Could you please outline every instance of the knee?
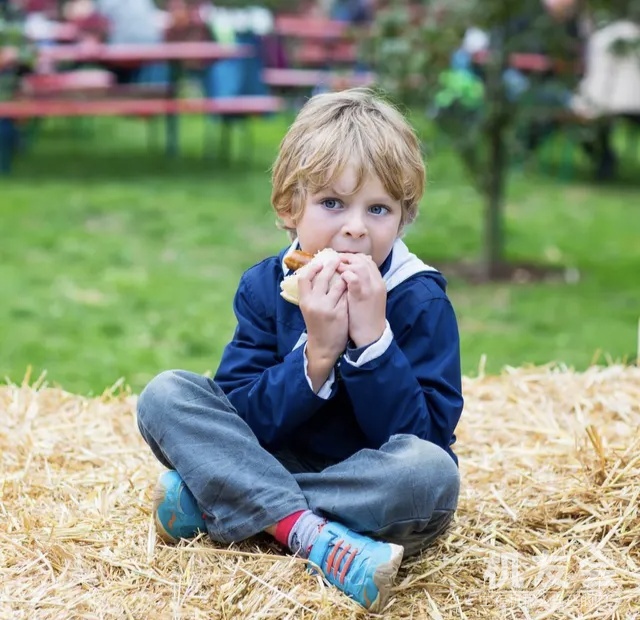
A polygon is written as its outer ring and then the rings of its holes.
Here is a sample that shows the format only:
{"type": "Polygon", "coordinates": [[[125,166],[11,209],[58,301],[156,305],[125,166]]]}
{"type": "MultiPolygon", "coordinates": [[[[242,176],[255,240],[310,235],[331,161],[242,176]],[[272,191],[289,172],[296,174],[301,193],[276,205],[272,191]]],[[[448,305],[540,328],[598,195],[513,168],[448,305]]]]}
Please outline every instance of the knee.
{"type": "Polygon", "coordinates": [[[168,412],[172,411],[176,402],[184,391],[187,372],[179,370],[169,370],[161,373],[154,377],[146,386],[138,397],[137,406],[138,421],[146,424],[151,418],[155,418],[168,412]]]}
{"type": "Polygon", "coordinates": [[[425,516],[438,512],[454,512],[457,506],[460,486],[460,479],[458,467],[450,455],[442,448],[434,444],[411,435],[398,435],[391,439],[395,442],[400,442],[401,452],[402,471],[405,477],[404,483],[397,486],[412,491],[409,495],[413,501],[413,505],[425,516]]]}

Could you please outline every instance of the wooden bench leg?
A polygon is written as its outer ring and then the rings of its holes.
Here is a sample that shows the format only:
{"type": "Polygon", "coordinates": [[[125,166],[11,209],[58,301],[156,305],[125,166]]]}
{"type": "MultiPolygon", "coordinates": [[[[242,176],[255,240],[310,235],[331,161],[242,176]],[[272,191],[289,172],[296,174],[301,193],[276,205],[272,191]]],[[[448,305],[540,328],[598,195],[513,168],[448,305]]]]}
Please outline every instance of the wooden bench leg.
{"type": "Polygon", "coordinates": [[[220,120],[220,157],[221,161],[227,164],[231,161],[231,150],[232,146],[231,137],[231,126],[233,121],[223,116],[220,120]]]}
{"type": "Polygon", "coordinates": [[[159,136],[159,131],[158,118],[153,116],[145,116],[143,117],[145,125],[148,151],[152,153],[156,152],[160,149],[161,139],[159,136]]]}
{"type": "MultiPolygon", "coordinates": [[[[179,121],[177,113],[171,113],[166,115],[166,148],[168,157],[177,157],[179,146],[179,121]]],[[[179,93],[179,85],[182,72],[182,65],[178,60],[169,62],[169,73],[168,96],[171,100],[177,100],[179,93]]]]}
{"type": "Polygon", "coordinates": [[[15,149],[16,135],[16,129],[13,119],[5,118],[0,118],[0,174],[10,174],[12,161],[15,149]]]}
{"type": "Polygon", "coordinates": [[[243,121],[244,141],[244,160],[248,164],[253,164],[254,140],[254,136],[252,128],[252,120],[249,116],[243,121]]]}
{"type": "Polygon", "coordinates": [[[179,137],[179,120],[177,114],[166,114],[166,152],[167,156],[173,158],[177,157],[179,148],[178,149],[179,137]]]}
{"type": "Polygon", "coordinates": [[[28,120],[20,136],[20,143],[19,148],[24,151],[29,151],[37,139],[42,130],[43,119],[39,118],[33,118],[28,120]]]}

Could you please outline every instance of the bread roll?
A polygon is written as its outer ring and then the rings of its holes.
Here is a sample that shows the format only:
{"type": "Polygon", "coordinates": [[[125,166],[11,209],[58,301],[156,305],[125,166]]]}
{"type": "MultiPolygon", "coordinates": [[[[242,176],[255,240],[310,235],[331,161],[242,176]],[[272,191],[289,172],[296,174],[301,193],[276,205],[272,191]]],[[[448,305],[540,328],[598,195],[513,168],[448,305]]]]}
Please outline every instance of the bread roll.
{"type": "MultiPolygon", "coordinates": [[[[298,269],[292,274],[284,278],[280,285],[281,291],[281,296],[287,301],[299,306],[299,287],[298,283],[300,274],[304,274],[305,270],[312,264],[320,263],[323,265],[332,260],[337,255],[336,251],[330,248],[326,248],[317,253],[309,262],[298,269]]],[[[335,279],[340,277],[339,274],[334,274],[331,284],[335,279]]]]}

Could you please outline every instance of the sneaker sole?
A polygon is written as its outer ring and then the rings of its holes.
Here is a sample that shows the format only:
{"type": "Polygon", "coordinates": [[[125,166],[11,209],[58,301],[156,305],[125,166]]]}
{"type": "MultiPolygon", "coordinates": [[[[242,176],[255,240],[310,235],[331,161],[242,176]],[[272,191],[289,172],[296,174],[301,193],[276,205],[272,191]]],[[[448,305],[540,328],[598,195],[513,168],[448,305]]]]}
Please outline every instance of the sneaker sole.
{"type": "Polygon", "coordinates": [[[171,535],[164,527],[158,516],[158,508],[161,503],[165,501],[166,488],[158,481],[152,495],[153,501],[154,522],[157,534],[165,542],[175,544],[179,542],[179,539],[171,535]]]}
{"type": "Polygon", "coordinates": [[[378,590],[378,595],[367,609],[372,612],[377,612],[382,610],[386,604],[390,596],[392,587],[403,558],[404,550],[402,546],[389,543],[392,550],[390,561],[378,567],[373,578],[378,590]]]}

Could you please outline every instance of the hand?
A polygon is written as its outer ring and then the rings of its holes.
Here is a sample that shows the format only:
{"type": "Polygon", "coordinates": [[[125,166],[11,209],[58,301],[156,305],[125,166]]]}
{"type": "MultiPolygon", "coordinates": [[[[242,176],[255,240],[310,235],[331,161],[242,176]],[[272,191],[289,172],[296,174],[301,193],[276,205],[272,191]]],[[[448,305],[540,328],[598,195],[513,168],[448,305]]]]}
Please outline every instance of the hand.
{"type": "Polygon", "coordinates": [[[316,393],[327,379],[338,358],[345,350],[349,334],[348,311],[346,290],[347,285],[344,279],[337,274],[339,259],[336,255],[334,260],[324,265],[310,265],[299,278],[299,304],[306,325],[308,338],[306,351],[307,359],[307,372],[316,393]]]}
{"type": "Polygon", "coordinates": [[[351,339],[357,347],[366,346],[378,340],[384,332],[386,325],[386,286],[377,266],[370,256],[363,254],[340,254],[341,262],[338,267],[338,271],[347,285],[348,316],[349,321],[348,332],[351,339]]]}

